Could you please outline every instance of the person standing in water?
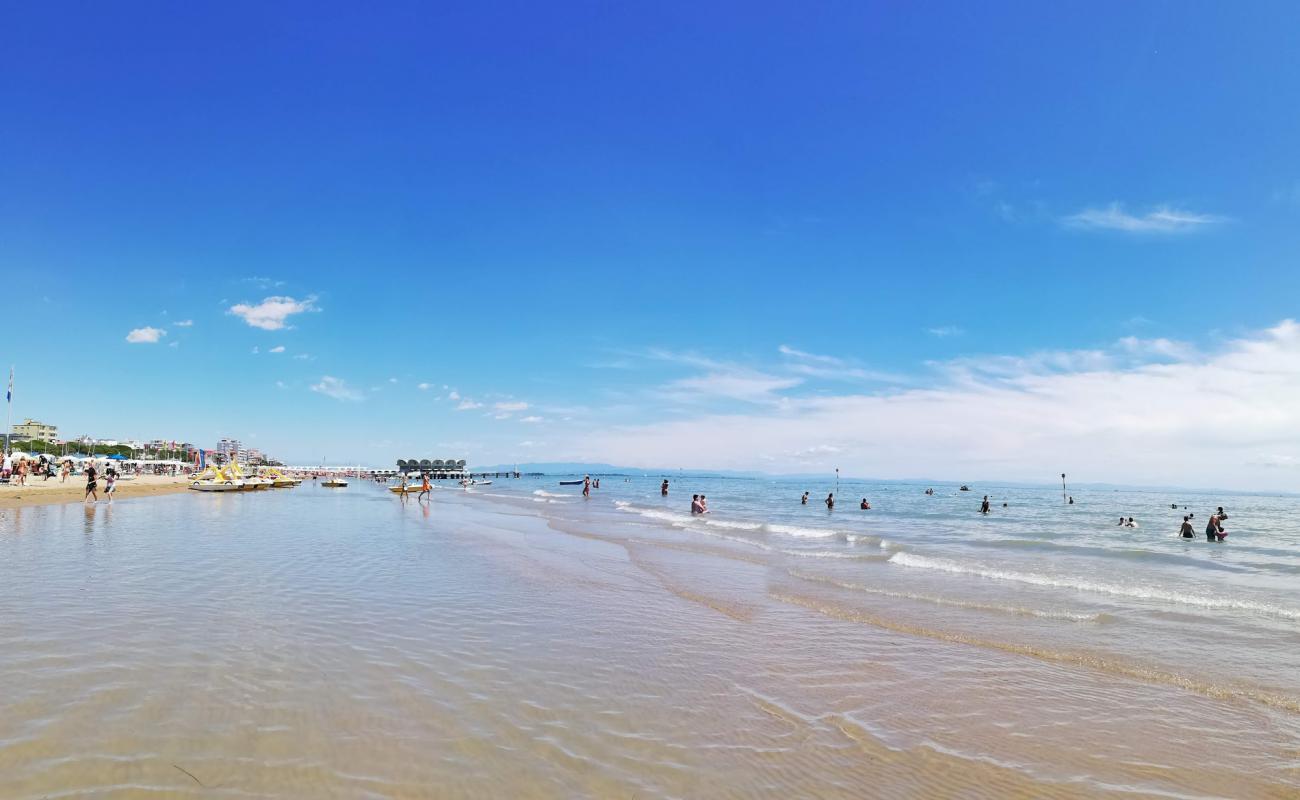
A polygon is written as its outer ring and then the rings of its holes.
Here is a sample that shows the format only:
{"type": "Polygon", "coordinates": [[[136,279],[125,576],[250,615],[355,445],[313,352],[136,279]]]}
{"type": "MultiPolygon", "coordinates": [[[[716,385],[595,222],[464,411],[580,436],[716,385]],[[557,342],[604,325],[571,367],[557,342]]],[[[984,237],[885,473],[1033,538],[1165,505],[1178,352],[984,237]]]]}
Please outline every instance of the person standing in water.
{"type": "Polygon", "coordinates": [[[1185,515],[1180,529],[1180,537],[1186,539],[1192,539],[1194,536],[1194,530],[1190,522],[1190,516],[1185,515]]]}
{"type": "Polygon", "coordinates": [[[430,496],[431,486],[427,472],[421,474],[422,479],[421,490],[417,497],[417,502],[423,498],[427,498],[430,496]]]}
{"type": "Polygon", "coordinates": [[[668,495],[669,485],[669,481],[666,479],[664,479],[661,486],[661,496],[665,497],[668,495]]]}
{"type": "Polygon", "coordinates": [[[990,504],[989,499],[986,494],[983,498],[980,508],[980,514],[987,515],[990,511],[990,504]]]}
{"type": "Polygon", "coordinates": [[[805,491],[802,495],[801,500],[801,505],[807,505],[809,498],[809,492],[805,491]]]}
{"type": "Polygon", "coordinates": [[[1218,514],[1212,514],[1207,524],[1206,531],[1207,541],[1221,541],[1225,538],[1226,534],[1223,530],[1218,514]]]}
{"type": "Polygon", "coordinates": [[[584,498],[589,498],[591,489],[591,480],[590,476],[584,476],[583,487],[582,494],[584,498]]]}
{"type": "Polygon", "coordinates": [[[115,470],[110,467],[105,471],[105,491],[107,502],[111,505],[113,500],[117,475],[115,470]]]}
{"type": "Polygon", "coordinates": [[[833,510],[834,504],[834,500],[833,493],[829,493],[825,501],[828,510],[833,510]]]}
{"type": "Polygon", "coordinates": [[[699,495],[695,493],[692,497],[690,510],[692,515],[700,514],[703,511],[699,495]]]}

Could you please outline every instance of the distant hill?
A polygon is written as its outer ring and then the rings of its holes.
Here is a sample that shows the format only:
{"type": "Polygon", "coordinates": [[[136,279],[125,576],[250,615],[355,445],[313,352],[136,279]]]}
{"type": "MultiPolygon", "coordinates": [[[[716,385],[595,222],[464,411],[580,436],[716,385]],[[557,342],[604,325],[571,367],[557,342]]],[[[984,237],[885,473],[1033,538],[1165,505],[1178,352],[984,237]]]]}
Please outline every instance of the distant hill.
{"type": "Polygon", "coordinates": [[[669,477],[679,475],[730,477],[768,477],[763,473],[720,470],[692,470],[634,467],[592,462],[534,462],[528,463],[481,466],[477,465],[466,468],[474,472],[505,472],[517,469],[523,473],[541,473],[551,475],[613,475],[636,476],[648,475],[669,477]]]}

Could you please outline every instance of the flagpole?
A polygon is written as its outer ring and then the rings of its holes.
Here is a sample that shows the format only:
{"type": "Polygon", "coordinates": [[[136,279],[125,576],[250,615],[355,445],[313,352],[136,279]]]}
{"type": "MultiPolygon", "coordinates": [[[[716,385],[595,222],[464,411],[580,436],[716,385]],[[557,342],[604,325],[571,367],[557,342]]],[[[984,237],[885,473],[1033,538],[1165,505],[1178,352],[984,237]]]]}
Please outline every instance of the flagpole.
{"type": "Polygon", "coordinates": [[[6,396],[7,400],[7,415],[5,437],[5,456],[10,453],[12,418],[12,397],[14,370],[12,364],[6,396]]]}

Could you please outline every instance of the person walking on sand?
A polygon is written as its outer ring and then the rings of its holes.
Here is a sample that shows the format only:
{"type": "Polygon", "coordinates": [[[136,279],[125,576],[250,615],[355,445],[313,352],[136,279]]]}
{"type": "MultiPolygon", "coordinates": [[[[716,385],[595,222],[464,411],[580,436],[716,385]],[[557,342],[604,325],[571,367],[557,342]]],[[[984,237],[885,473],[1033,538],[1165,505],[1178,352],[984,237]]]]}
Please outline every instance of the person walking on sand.
{"type": "Polygon", "coordinates": [[[98,501],[97,491],[97,471],[92,461],[85,467],[86,485],[86,494],[83,502],[89,501],[93,498],[94,503],[98,501]]]}
{"type": "Polygon", "coordinates": [[[834,500],[833,493],[829,493],[825,501],[826,506],[829,510],[833,510],[834,505],[835,501],[834,500]]]}
{"type": "Polygon", "coordinates": [[[1179,536],[1184,539],[1192,539],[1194,536],[1194,530],[1190,522],[1190,516],[1185,515],[1181,526],[1179,536]]]}
{"type": "Polygon", "coordinates": [[[589,498],[591,489],[591,480],[590,476],[584,476],[583,487],[582,494],[584,498],[589,498]]]}
{"type": "Polygon", "coordinates": [[[980,511],[981,514],[986,515],[990,512],[990,504],[989,499],[987,495],[985,495],[981,504],[980,511]]]}
{"type": "Polygon", "coordinates": [[[422,499],[430,496],[431,488],[429,478],[427,473],[421,473],[422,479],[421,490],[417,497],[417,502],[422,499]]]}
{"type": "Polygon", "coordinates": [[[661,496],[665,497],[668,495],[669,487],[669,481],[666,479],[664,479],[661,485],[661,496]]]}
{"type": "Polygon", "coordinates": [[[66,483],[70,473],[70,462],[66,460],[61,464],[60,475],[60,483],[66,483]]]}

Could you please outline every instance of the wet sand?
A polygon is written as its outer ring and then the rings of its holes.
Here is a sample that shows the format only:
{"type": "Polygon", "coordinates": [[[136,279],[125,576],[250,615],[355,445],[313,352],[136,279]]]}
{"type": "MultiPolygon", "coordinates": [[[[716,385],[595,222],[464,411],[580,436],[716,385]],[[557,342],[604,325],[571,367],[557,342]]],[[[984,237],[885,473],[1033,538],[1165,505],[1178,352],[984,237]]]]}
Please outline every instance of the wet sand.
{"type": "MultiPolygon", "coordinates": [[[[374,798],[859,798],[1294,797],[1300,783],[1294,760],[1300,734],[1294,709],[1062,658],[1042,648],[993,646],[999,616],[1012,625],[1106,645],[1132,621],[1008,615],[999,606],[959,607],[850,589],[887,570],[909,580],[912,573],[872,561],[793,557],[644,521],[604,503],[514,501],[439,488],[431,504],[398,500],[376,486],[354,485],[337,491],[306,485],[290,491],[162,497],[150,503],[22,508],[0,516],[0,796],[374,798]],[[854,579],[823,572],[823,561],[853,565],[854,579]]],[[[1294,638],[1294,626],[1284,621],[1268,635],[1294,638]]],[[[1201,646],[1232,644],[1212,629],[1201,646]]]]}
{"type": "MultiPolygon", "coordinates": [[[[40,478],[29,478],[26,486],[0,485],[0,510],[42,505],[81,502],[85,499],[85,481],[83,476],[70,476],[66,483],[60,483],[58,476],[47,481],[40,478]]],[[[158,476],[140,476],[129,480],[119,480],[114,493],[116,500],[156,496],[185,491],[189,484],[189,479],[158,476]]],[[[104,482],[101,478],[98,483],[99,502],[106,502],[104,482]]]]}

